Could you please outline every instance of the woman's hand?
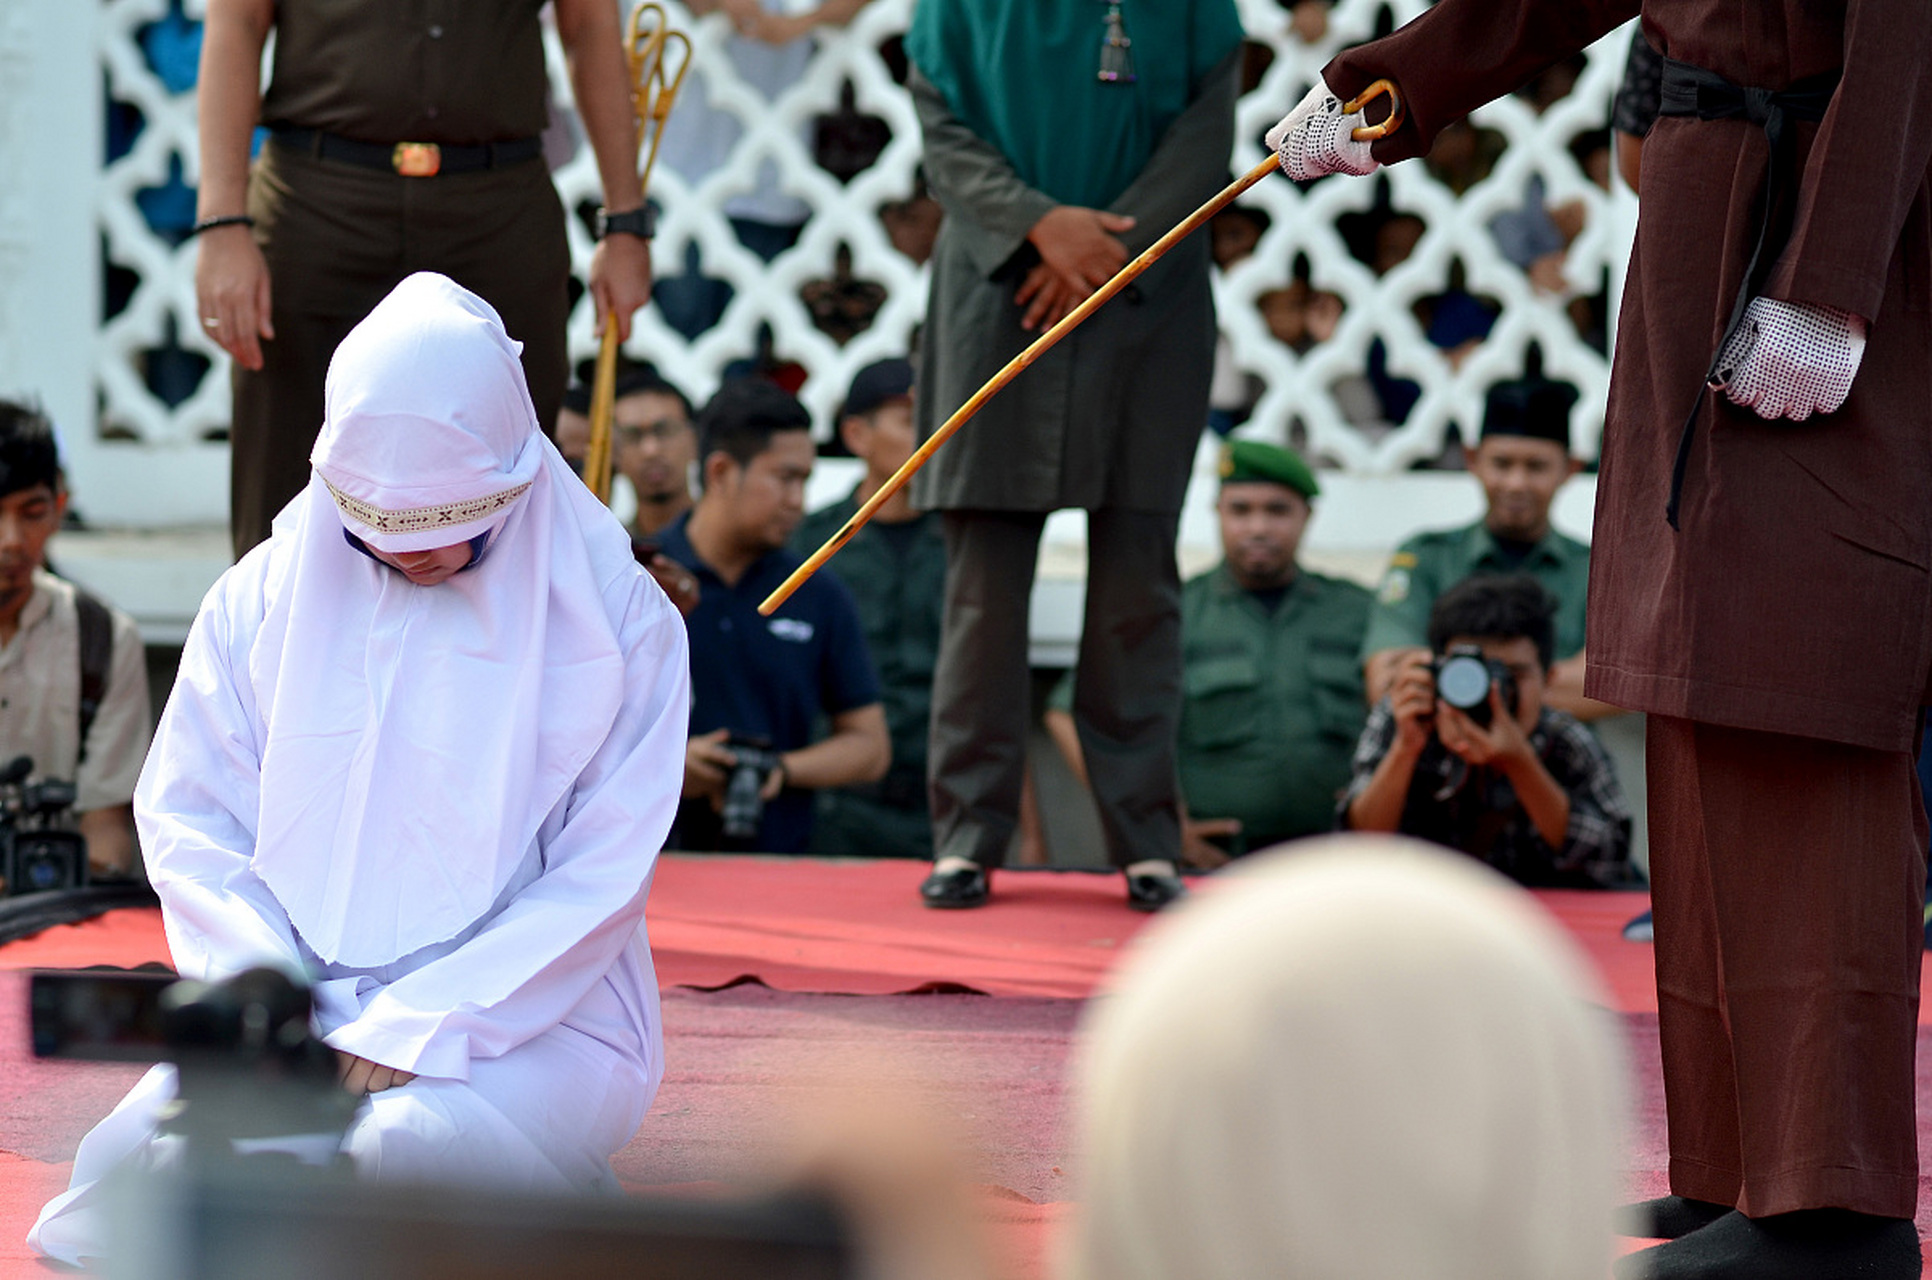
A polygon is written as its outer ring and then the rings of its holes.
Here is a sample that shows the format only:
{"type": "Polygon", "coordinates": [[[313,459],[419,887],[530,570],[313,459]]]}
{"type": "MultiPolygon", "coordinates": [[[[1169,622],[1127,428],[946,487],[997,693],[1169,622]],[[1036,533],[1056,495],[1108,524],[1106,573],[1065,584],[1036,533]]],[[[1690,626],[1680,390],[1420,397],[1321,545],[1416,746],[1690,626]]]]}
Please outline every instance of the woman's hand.
{"type": "Polygon", "coordinates": [[[338,1077],[343,1088],[350,1093],[358,1096],[382,1091],[409,1083],[417,1077],[413,1073],[390,1067],[341,1051],[337,1049],[338,1077]]]}

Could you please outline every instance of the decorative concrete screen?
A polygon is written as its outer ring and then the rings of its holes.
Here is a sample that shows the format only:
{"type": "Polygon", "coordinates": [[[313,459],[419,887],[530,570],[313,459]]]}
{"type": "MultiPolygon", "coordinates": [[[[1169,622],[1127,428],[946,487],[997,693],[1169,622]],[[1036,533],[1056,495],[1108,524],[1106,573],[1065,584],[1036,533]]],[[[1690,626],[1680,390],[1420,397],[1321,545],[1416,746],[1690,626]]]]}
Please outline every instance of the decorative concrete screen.
{"type": "MultiPolygon", "coordinates": [[[[1250,251],[1216,276],[1224,347],[1215,426],[1300,443],[1328,465],[1368,476],[1452,463],[1451,424],[1471,436],[1488,386],[1522,372],[1534,344],[1544,371],[1578,386],[1577,451],[1593,455],[1607,379],[1605,348],[1634,220],[1634,197],[1607,181],[1606,123],[1629,39],[1628,29],[1489,108],[1434,157],[1365,180],[1327,179],[1304,190],[1275,177],[1252,190],[1219,233],[1226,254],[1241,252],[1244,231],[1261,230],[1250,251]]],[[[847,29],[819,29],[815,52],[765,77],[789,80],[771,98],[742,72],[722,13],[698,21],[668,2],[697,49],[687,100],[702,100],[737,137],[711,167],[659,163],[651,189],[663,212],[654,251],[663,305],[641,316],[628,349],[702,402],[736,361],[763,361],[796,378],[823,434],[853,372],[874,359],[907,351],[927,302],[921,243],[929,243],[933,208],[917,198],[920,142],[898,47],[912,0],[874,0],[847,29]],[[796,242],[768,261],[742,243],[726,213],[774,189],[807,216],[796,242]]],[[[23,238],[86,256],[66,274],[90,294],[87,308],[49,312],[48,325],[93,320],[66,340],[80,345],[91,392],[42,391],[64,413],[68,455],[96,520],[139,526],[224,521],[227,359],[202,336],[193,310],[194,243],[183,239],[198,173],[193,85],[201,0],[28,0],[33,17],[0,18],[0,64],[39,73],[18,78],[90,128],[100,164],[46,161],[35,172],[91,187],[92,235],[45,223],[58,201],[24,208],[0,191],[0,286],[38,278],[18,256],[23,238]],[[45,49],[50,32],[93,42],[82,63],[45,49]]],[[[1261,133],[1303,93],[1332,52],[1418,13],[1422,0],[1310,0],[1293,10],[1274,0],[1241,0],[1250,43],[1231,177],[1262,159],[1261,133]]],[[[4,327],[40,324],[17,295],[0,323],[0,392],[36,391],[53,338],[29,332],[8,344],[4,327]]],[[[597,202],[595,168],[570,119],[555,178],[568,208],[597,202]]],[[[0,110],[0,156],[28,146],[21,133],[55,111],[16,102],[0,110]]],[[[581,298],[570,322],[574,358],[593,354],[589,300],[581,298]]],[[[581,275],[593,245],[580,219],[571,219],[572,250],[581,275]]],[[[552,39],[551,78],[567,103],[562,56],[552,39]]],[[[1097,58],[1106,5],[1093,2],[1097,58]]]]}

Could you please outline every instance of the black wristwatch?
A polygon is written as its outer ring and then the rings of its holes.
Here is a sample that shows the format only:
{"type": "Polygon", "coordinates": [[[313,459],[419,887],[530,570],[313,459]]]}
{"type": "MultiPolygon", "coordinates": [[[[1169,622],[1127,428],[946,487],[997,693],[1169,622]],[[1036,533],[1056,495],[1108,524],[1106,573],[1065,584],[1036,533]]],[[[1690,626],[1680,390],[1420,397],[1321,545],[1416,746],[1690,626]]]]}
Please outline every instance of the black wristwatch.
{"type": "Polygon", "coordinates": [[[648,203],[635,209],[613,214],[599,206],[596,217],[597,239],[601,240],[614,233],[630,234],[648,240],[655,234],[655,212],[648,203]]]}

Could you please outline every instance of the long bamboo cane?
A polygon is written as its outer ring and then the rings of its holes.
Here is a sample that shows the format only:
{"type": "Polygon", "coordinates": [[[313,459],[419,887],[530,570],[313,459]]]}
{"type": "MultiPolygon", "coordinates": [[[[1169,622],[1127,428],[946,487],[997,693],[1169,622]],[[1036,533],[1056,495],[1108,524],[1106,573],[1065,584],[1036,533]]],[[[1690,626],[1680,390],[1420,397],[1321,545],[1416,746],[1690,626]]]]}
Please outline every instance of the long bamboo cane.
{"type": "MultiPolygon", "coordinates": [[[[632,80],[633,112],[645,137],[645,158],[640,177],[640,192],[647,194],[665,123],[690,64],[690,43],[684,33],[670,29],[665,9],[655,3],[640,4],[629,19],[624,49],[632,80]],[[683,56],[674,77],[667,72],[667,58],[672,47],[681,47],[683,56]]],[[[593,380],[589,414],[590,434],[583,470],[584,481],[601,503],[610,501],[616,366],[620,347],[616,317],[607,314],[593,380]]]]}
{"type": "MultiPolygon", "coordinates": [[[[1125,266],[1096,291],[1010,361],[932,434],[844,525],[762,601],[757,612],[768,617],[839,550],[893,497],[943,444],[1007,384],[1168,251],[1251,187],[1279,169],[1279,160],[1271,155],[1210,199],[1125,266]]],[[[1361,142],[1383,137],[1400,126],[1405,112],[1399,92],[1389,80],[1376,80],[1342,108],[1344,115],[1356,113],[1380,95],[1390,98],[1390,113],[1382,122],[1353,129],[1351,136],[1361,142]]]]}

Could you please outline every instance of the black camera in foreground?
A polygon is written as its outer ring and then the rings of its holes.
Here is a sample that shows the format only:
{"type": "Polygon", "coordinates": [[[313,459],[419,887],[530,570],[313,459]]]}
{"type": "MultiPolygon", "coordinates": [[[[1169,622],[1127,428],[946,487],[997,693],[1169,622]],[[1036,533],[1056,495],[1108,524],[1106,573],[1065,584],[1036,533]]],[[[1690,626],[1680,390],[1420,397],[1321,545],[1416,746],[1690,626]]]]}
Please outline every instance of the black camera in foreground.
{"type": "Polygon", "coordinates": [[[103,1183],[109,1230],[104,1274],[111,1280],[406,1280],[458,1275],[475,1280],[852,1280],[860,1274],[857,1249],[843,1208],[809,1187],[746,1198],[600,1197],[467,1186],[397,1185],[357,1181],[346,1154],[322,1164],[303,1162],[268,1140],[313,1134],[341,1141],[362,1102],[337,1084],[334,1052],[310,1033],[311,999],[305,987],[275,970],[257,968],[218,983],[178,981],[168,972],[35,971],[30,986],[33,1051],[40,1057],[129,1062],[173,1061],[179,1068],[177,1098],[162,1114],[160,1132],[185,1139],[179,1163],[117,1170],[103,1183]]]}
{"type": "Polygon", "coordinates": [[[1486,656],[1479,645],[1465,644],[1451,646],[1432,663],[1438,699],[1455,707],[1479,726],[1487,728],[1491,721],[1490,693],[1492,685],[1500,691],[1503,704],[1512,716],[1518,712],[1519,692],[1513,672],[1506,664],[1486,656]]]}
{"type": "Polygon", "coordinates": [[[770,740],[731,734],[725,744],[737,761],[729,773],[721,814],[721,832],[724,839],[737,842],[753,842],[758,838],[765,805],[762,791],[767,779],[780,765],[780,755],[771,749],[770,740]]]}
{"type": "Polygon", "coordinates": [[[84,887],[89,881],[85,838],[74,827],[75,784],[50,778],[30,784],[26,780],[33,770],[33,758],[22,754],[0,769],[0,879],[4,879],[7,894],[14,895],[84,887]]]}

